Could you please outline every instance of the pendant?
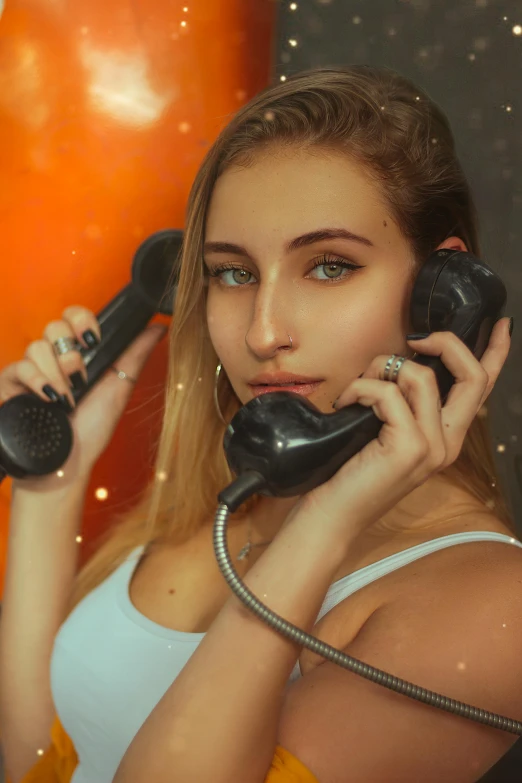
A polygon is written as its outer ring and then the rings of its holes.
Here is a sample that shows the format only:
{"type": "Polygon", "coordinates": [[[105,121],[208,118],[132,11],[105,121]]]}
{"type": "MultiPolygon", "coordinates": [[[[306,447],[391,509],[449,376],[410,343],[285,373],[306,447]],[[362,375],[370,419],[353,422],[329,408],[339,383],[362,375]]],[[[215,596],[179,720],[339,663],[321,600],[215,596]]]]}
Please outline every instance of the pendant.
{"type": "Polygon", "coordinates": [[[249,542],[244,546],[243,546],[238,555],[236,559],[239,561],[245,559],[249,554],[252,547],[251,543],[249,542]]]}

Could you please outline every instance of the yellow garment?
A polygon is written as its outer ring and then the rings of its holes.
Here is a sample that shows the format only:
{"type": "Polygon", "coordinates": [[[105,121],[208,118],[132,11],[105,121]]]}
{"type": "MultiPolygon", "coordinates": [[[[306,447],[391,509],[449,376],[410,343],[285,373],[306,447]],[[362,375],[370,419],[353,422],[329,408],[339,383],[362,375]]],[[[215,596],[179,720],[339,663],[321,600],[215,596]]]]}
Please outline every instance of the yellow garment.
{"type": "Polygon", "coordinates": [[[310,771],[307,767],[288,751],[277,744],[269,773],[265,779],[265,783],[320,783],[310,771]]]}
{"type": "MultiPolygon", "coordinates": [[[[51,728],[51,745],[37,762],[23,778],[22,783],[69,783],[77,765],[78,759],[72,741],[65,732],[58,718],[56,716],[51,728]]],[[[11,783],[8,777],[5,783],[11,783]]]]}
{"type": "MultiPolygon", "coordinates": [[[[51,745],[41,758],[24,777],[21,783],[69,783],[78,762],[78,758],[71,740],[66,733],[56,716],[51,729],[51,745]]],[[[264,783],[319,783],[316,777],[294,756],[282,746],[277,745],[270,770],[264,783]]],[[[10,779],[6,779],[6,783],[11,783],[10,779]]]]}

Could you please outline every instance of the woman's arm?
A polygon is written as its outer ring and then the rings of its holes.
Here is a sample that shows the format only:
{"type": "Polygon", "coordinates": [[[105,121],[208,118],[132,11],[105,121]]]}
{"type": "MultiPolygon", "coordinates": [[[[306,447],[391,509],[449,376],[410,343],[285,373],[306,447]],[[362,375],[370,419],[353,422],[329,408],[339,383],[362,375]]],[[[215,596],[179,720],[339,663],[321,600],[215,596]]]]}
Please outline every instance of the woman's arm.
{"type": "Polygon", "coordinates": [[[8,773],[18,780],[38,761],[41,751],[49,746],[49,734],[55,713],[50,684],[50,660],[55,637],[65,617],[78,565],[79,547],[76,537],[80,531],[89,479],[88,475],[69,484],[62,482],[54,476],[13,482],[6,573],[0,634],[0,726],[2,748],[8,773]]]}
{"type": "MultiPolygon", "coordinates": [[[[112,783],[262,783],[269,770],[277,741],[278,726],[284,690],[301,648],[272,629],[247,609],[235,595],[231,595],[195,652],[138,732],[123,758],[112,783]]],[[[312,629],[328,589],[346,553],[349,544],[345,519],[342,539],[334,526],[319,524],[310,511],[294,510],[270,546],[244,578],[244,582],[257,597],[280,616],[308,632],[312,629]]]]}

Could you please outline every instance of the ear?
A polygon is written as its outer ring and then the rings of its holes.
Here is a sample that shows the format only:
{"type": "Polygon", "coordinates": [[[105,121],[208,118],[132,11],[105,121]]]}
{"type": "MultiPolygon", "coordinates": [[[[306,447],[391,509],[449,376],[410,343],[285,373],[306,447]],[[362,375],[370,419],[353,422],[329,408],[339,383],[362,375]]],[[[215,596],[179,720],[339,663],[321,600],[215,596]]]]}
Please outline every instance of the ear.
{"type": "Polygon", "coordinates": [[[436,249],[438,250],[443,249],[448,249],[457,251],[468,252],[468,248],[462,239],[455,236],[453,236],[443,241],[436,249]]]}

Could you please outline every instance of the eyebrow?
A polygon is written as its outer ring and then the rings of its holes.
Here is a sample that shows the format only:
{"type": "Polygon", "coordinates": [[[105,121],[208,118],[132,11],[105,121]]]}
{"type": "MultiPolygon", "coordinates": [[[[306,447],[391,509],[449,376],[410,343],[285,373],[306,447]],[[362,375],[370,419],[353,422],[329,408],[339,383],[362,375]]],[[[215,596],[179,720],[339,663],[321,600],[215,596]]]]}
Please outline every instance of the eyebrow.
{"type": "MultiPolygon", "coordinates": [[[[285,252],[290,253],[303,247],[328,239],[342,239],[359,243],[368,247],[374,247],[374,244],[368,239],[345,229],[337,228],[323,228],[304,234],[293,239],[285,246],[285,252]]],[[[214,242],[210,241],[204,243],[203,253],[222,253],[235,254],[249,256],[248,251],[243,247],[239,245],[227,242],[214,242]]]]}

